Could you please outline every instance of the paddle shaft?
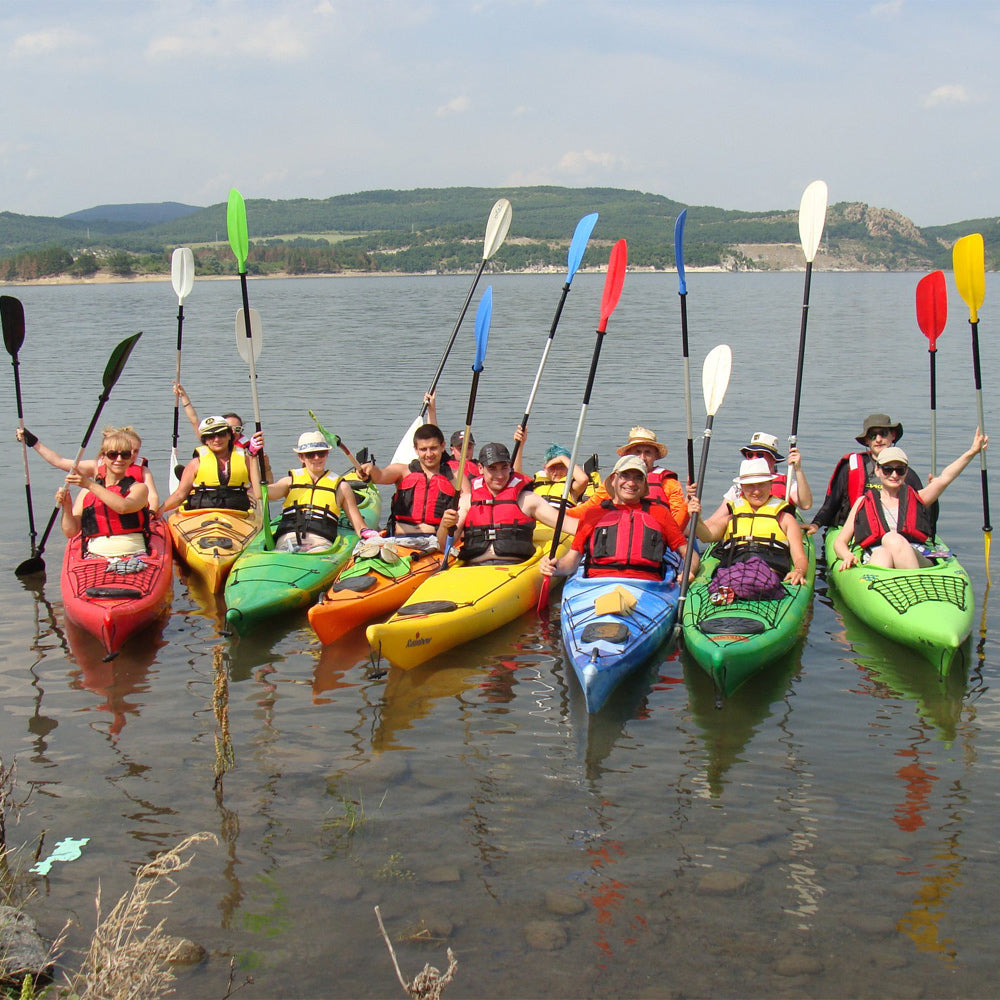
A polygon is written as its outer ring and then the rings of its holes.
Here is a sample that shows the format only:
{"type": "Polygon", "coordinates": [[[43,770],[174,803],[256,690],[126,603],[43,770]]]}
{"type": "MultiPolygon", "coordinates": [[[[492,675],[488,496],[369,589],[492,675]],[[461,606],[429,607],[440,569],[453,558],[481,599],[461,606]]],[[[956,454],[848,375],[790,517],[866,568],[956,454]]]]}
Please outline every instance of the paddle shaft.
{"type": "MultiPolygon", "coordinates": [[[[183,316],[183,304],[179,303],[177,316],[176,369],[175,382],[180,385],[182,344],[183,316]]],[[[179,438],[179,401],[180,397],[175,395],[172,442],[175,459],[179,438]]]]}
{"type": "MultiPolygon", "coordinates": [[[[468,309],[488,259],[484,257],[480,264],[459,316],[426,395],[433,395],[435,391],[468,309]]],[[[420,412],[421,420],[425,416],[429,404],[425,401],[422,406],[420,412]]]]}
{"type": "MultiPolygon", "coordinates": [[[[688,530],[688,539],[680,584],[680,590],[677,608],[677,621],[679,626],[681,620],[681,616],[688,588],[688,581],[693,558],[698,515],[692,517],[688,530]]],[[[710,413],[707,417],[704,433],[698,475],[696,482],[696,496],[700,502],[702,496],[706,473],[709,448],[711,438],[714,415],[710,413]]]]}
{"type": "MultiPolygon", "coordinates": [[[[551,325],[550,330],[533,384],[520,425],[522,430],[526,430],[532,407],[555,335],[565,302],[571,287],[571,282],[567,280],[562,289],[562,293],[551,325]]],[[[512,464],[516,459],[521,445],[521,441],[515,440],[511,458],[512,464]]]]}
{"type": "MultiPolygon", "coordinates": [[[[241,289],[244,314],[245,333],[247,340],[252,398],[256,432],[260,433],[262,429],[257,385],[251,322],[251,316],[248,295],[248,285],[246,271],[240,271],[241,289]]],[[[262,484],[266,482],[266,476],[263,449],[257,455],[260,474],[262,484]]]]}
{"type": "Polygon", "coordinates": [[[931,429],[931,474],[936,477],[937,473],[936,452],[936,350],[932,346],[929,350],[930,403],[931,429]]]}
{"type": "Polygon", "coordinates": [[[27,444],[24,440],[24,425],[22,396],[19,373],[19,361],[16,353],[11,356],[14,375],[15,391],[19,431],[21,431],[21,439],[24,466],[25,482],[25,491],[28,514],[30,542],[32,557],[37,556],[38,552],[36,545],[36,533],[31,492],[27,444]]]}
{"type": "Polygon", "coordinates": [[[688,326],[686,302],[687,292],[679,292],[682,338],[683,369],[685,396],[688,474],[690,482],[694,480],[694,465],[693,432],[690,374],[688,326]]]}
{"type": "MultiPolygon", "coordinates": [[[[970,319],[974,373],[974,378],[977,401],[977,409],[980,433],[986,434],[985,427],[983,402],[978,329],[978,320],[974,321],[970,319]]],[[[982,490],[983,511],[984,517],[983,531],[989,534],[992,530],[989,508],[988,481],[985,448],[980,453],[982,490]]]]}
{"type": "MultiPolygon", "coordinates": [[[[813,265],[810,259],[806,264],[798,350],[791,430],[788,440],[790,449],[797,447],[797,435],[801,398],[805,351],[812,269],[813,265]]],[[[795,467],[790,465],[789,470],[787,488],[787,494],[790,499],[795,483],[795,467]]]]}

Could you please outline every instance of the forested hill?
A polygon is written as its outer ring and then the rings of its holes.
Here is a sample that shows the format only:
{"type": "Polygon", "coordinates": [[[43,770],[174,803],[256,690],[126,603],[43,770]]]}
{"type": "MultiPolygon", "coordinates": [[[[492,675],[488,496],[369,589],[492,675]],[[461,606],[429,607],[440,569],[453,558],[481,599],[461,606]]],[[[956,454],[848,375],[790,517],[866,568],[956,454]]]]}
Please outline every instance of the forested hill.
{"type": "MultiPolygon", "coordinates": [[[[663,196],[612,188],[525,187],[508,189],[458,188],[371,191],[322,199],[247,200],[251,250],[248,266],[251,273],[440,272],[475,269],[481,259],[485,224],[494,200],[507,196],[514,209],[509,237],[493,260],[498,270],[533,270],[565,267],[567,246],[579,217],[598,210],[600,219],[584,266],[601,262],[598,250],[623,236],[629,241],[629,266],[660,269],[674,267],[673,228],[680,210],[688,208],[684,245],[686,266],[749,270],[803,268],[795,207],[753,212],[683,204],[663,196]]],[[[227,243],[225,202],[204,208],[177,204],[100,206],[57,219],[0,213],[0,280],[23,280],[66,273],[84,278],[103,270],[124,276],[168,271],[171,250],[180,245],[193,246],[199,273],[234,273],[236,264],[227,243]]],[[[920,229],[901,213],[856,202],[831,204],[816,267],[852,270],[924,270],[950,267],[950,246],[959,235],[982,231],[987,245],[987,267],[997,266],[990,248],[998,245],[1000,222],[993,218],[920,229]]]]}

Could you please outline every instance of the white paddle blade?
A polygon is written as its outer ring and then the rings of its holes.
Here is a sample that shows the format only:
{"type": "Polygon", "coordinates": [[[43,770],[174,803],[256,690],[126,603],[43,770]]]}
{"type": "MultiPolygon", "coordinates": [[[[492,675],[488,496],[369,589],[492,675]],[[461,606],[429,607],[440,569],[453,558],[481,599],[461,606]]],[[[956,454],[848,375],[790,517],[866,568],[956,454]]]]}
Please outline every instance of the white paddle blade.
{"type": "Polygon", "coordinates": [[[413,436],[417,429],[423,425],[424,421],[422,417],[418,415],[411,424],[400,441],[392,457],[390,464],[397,463],[407,465],[417,458],[416,452],[413,445],[413,436]]]}
{"type": "Polygon", "coordinates": [[[169,474],[168,479],[170,492],[171,494],[179,487],[179,480],[176,474],[176,468],[178,463],[176,447],[171,450],[169,474]]]}
{"type": "MultiPolygon", "coordinates": [[[[247,364],[251,363],[250,347],[246,333],[245,314],[242,306],[236,313],[235,329],[237,345],[240,355],[247,364]]],[[[262,347],[262,326],[259,312],[251,307],[250,312],[251,340],[253,352],[252,356],[254,364],[258,360],[262,347]]]]}
{"type": "Polygon", "coordinates": [[[823,180],[816,180],[809,184],[804,192],[800,203],[799,218],[799,226],[800,240],[806,261],[811,264],[816,256],[825,224],[828,201],[828,186],[823,180]]]}
{"type": "Polygon", "coordinates": [[[722,403],[729,384],[732,365],[732,351],[728,345],[719,345],[712,350],[706,358],[703,368],[703,388],[706,411],[706,415],[714,417],[722,403]]]}
{"type": "Polygon", "coordinates": [[[489,260],[499,249],[508,234],[512,218],[512,206],[507,199],[501,198],[494,205],[491,211],[487,225],[484,244],[483,261],[489,260]]]}
{"type": "Polygon", "coordinates": [[[178,298],[178,304],[181,305],[192,290],[194,281],[194,259],[192,250],[187,247],[180,247],[173,251],[171,262],[171,278],[173,288],[178,298]]]}

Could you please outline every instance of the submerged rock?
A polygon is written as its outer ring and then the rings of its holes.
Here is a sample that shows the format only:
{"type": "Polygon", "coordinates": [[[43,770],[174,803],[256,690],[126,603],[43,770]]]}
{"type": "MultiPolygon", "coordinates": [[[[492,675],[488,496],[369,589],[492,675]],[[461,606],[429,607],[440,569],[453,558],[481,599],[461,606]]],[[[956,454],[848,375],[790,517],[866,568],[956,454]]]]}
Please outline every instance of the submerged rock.
{"type": "Polygon", "coordinates": [[[15,980],[20,981],[27,972],[35,978],[47,976],[52,966],[49,946],[38,933],[35,920],[18,909],[8,906],[0,906],[0,980],[8,981],[15,980]]]}
{"type": "Polygon", "coordinates": [[[550,890],[545,893],[544,902],[546,911],[561,916],[573,916],[584,912],[587,907],[586,902],[577,895],[563,890],[550,890]]]}
{"type": "Polygon", "coordinates": [[[535,920],[530,922],[524,927],[525,941],[532,950],[551,951],[560,949],[568,943],[568,935],[565,929],[559,922],[552,920],[535,920]]]}

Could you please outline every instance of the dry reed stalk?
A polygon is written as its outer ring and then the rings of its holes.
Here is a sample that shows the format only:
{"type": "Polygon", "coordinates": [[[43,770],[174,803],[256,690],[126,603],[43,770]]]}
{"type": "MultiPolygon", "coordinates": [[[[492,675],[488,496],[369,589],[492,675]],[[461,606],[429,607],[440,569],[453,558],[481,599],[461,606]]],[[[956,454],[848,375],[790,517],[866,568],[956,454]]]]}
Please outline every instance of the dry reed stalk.
{"type": "Polygon", "coordinates": [[[213,652],[214,683],[213,688],[213,708],[219,726],[215,736],[215,787],[219,786],[225,773],[235,765],[235,757],[229,725],[228,709],[229,703],[228,678],[228,669],[225,657],[225,647],[221,643],[213,652]]]}
{"type": "Polygon", "coordinates": [[[196,843],[207,841],[219,843],[214,834],[203,832],[188,837],[171,850],[158,855],[148,864],[138,869],[132,888],[124,893],[105,918],[101,919],[101,895],[99,887],[96,900],[98,922],[80,970],[67,980],[72,994],[80,1000],[152,1000],[166,995],[175,977],[168,963],[171,951],[169,937],[164,933],[165,918],[152,925],[149,919],[152,907],[165,905],[180,888],[172,877],[189,866],[194,855],[183,857],[196,843]],[[166,883],[171,887],[157,897],[161,883],[166,883]]]}
{"type": "Polygon", "coordinates": [[[388,949],[399,981],[408,996],[416,1000],[440,1000],[446,986],[450,984],[459,964],[451,949],[447,948],[448,967],[444,974],[427,963],[409,984],[403,978],[393,946],[385,929],[379,907],[375,905],[374,909],[382,935],[388,949]]]}

